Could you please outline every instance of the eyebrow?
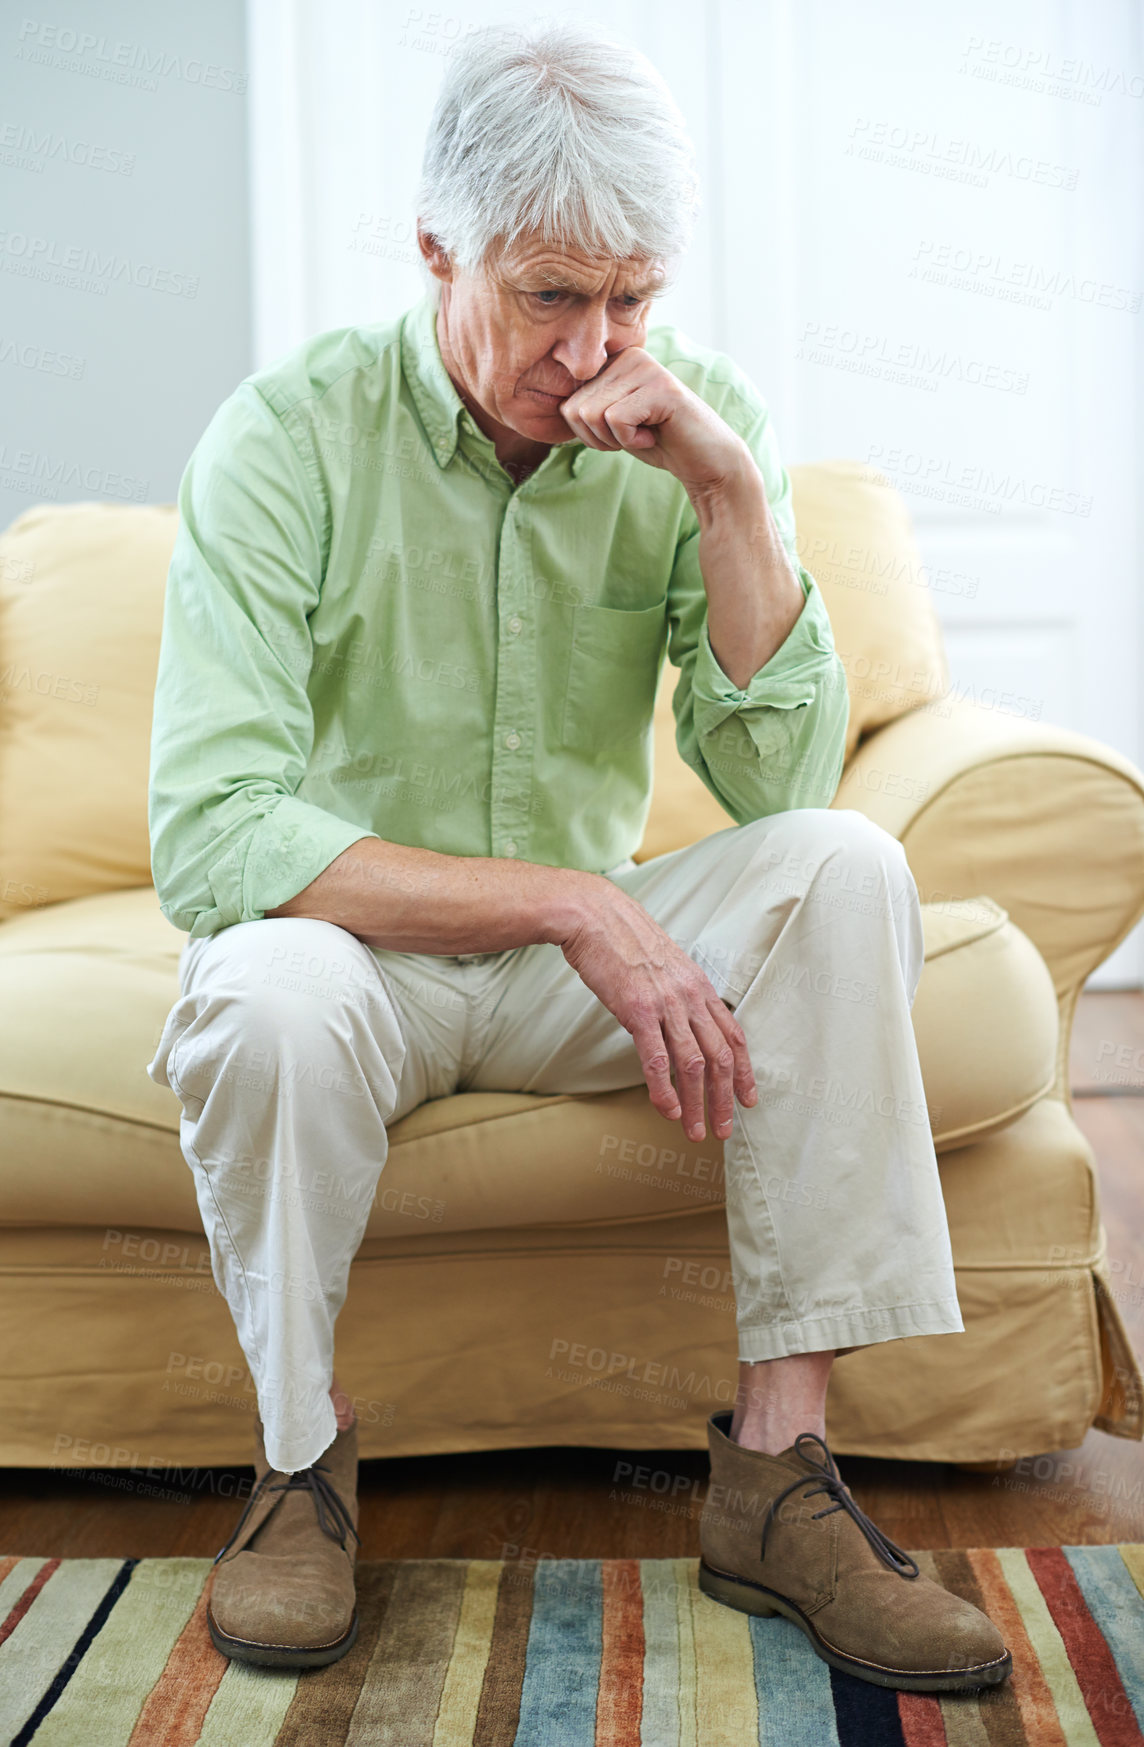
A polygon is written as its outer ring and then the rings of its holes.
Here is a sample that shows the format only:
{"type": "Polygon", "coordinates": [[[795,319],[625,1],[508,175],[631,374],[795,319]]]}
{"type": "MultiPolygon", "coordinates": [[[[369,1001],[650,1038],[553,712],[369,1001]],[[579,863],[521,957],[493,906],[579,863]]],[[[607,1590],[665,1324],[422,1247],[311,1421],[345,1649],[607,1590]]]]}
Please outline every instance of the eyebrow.
{"type": "MultiPolygon", "coordinates": [[[[539,271],[522,273],[522,279],[525,283],[540,282],[540,288],[564,290],[576,295],[586,295],[581,284],[558,274],[550,274],[539,271]]],[[[620,295],[633,295],[639,298],[646,298],[662,287],[663,282],[662,278],[653,278],[627,289],[620,295]]]]}

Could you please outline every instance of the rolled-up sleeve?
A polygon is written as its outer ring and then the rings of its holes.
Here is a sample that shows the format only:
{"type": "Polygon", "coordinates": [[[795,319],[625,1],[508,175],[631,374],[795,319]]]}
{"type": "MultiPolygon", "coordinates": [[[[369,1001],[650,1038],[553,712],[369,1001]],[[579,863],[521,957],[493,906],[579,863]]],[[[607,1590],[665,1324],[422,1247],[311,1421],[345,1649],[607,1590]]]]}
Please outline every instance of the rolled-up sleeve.
{"type": "Polygon", "coordinates": [[[745,419],[742,395],[719,410],[746,441],[760,469],[776,527],[801,581],[805,605],[784,641],[743,689],[736,686],[721,668],[709,642],[706,593],[699,562],[699,526],[688,504],[668,590],[668,658],[682,670],[672,696],[679,754],[739,824],[791,808],[829,806],[842,775],[849,710],[845,671],[836,649],[829,617],[818,584],[798,560],[790,483],[766,409],[756,399],[753,418],[745,419]]]}
{"type": "Polygon", "coordinates": [[[178,490],[178,526],[168,574],[153,712],[148,803],[152,873],[162,912],[173,925],[197,937],[239,922],[258,919],[302,890],[353,842],[376,834],[296,797],[314,742],[314,719],[306,687],[314,652],[307,617],[318,603],[328,534],[321,486],[279,418],[253,386],[244,382],[219,408],[191,457],[178,490]]]}

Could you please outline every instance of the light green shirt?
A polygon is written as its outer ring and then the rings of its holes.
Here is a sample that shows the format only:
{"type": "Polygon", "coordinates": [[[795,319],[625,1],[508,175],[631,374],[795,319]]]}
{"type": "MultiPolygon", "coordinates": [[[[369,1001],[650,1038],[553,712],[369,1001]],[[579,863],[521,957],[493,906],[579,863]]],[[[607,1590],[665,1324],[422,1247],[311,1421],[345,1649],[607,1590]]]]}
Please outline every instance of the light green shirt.
{"type": "MultiPolygon", "coordinates": [[[[724,674],[709,645],[696,516],[677,480],[629,455],[567,442],[515,487],[461,401],[442,364],[429,296],[395,321],[323,331],[240,383],[214,415],[189,460],[178,493],[179,522],[168,578],[154,709],[149,804],[153,876],[164,916],[195,937],[262,916],[303,889],[354,841],[371,836],[453,855],[507,857],[597,872],[617,868],[639,848],[652,796],[652,710],[664,652],[679,671],[672,699],[679,752],[738,824],[788,808],[829,806],[841,775],[849,704],[844,675],[818,585],[799,565],[806,602],[787,639],[742,690],[724,674]]],[[[663,325],[649,327],[645,349],[715,409],[752,449],[786,549],[797,562],[789,486],[763,400],[732,360],[663,325]]]]}

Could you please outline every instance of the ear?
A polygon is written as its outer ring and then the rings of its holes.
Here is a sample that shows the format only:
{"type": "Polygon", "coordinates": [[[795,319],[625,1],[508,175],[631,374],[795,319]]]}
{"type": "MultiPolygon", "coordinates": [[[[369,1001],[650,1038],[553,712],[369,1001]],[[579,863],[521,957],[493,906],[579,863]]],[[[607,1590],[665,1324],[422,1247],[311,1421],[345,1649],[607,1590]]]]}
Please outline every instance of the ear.
{"type": "Polygon", "coordinates": [[[445,283],[451,283],[454,275],[450,259],[436,237],[424,229],[419,219],[417,225],[417,239],[421,254],[433,276],[445,283]]]}

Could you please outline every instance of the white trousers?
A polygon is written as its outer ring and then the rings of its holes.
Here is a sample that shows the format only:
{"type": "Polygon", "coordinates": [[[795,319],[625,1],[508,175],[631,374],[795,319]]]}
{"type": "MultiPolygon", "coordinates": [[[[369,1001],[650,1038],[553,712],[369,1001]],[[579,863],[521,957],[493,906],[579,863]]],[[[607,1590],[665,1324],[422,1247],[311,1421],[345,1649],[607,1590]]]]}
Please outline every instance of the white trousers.
{"type": "MultiPolygon", "coordinates": [[[[311,1465],[334,1439],[334,1328],[387,1153],[387,1126],[428,1099],[476,1089],[589,1095],[645,1083],[633,1040],[550,943],[455,957],[376,950],[330,922],[292,917],[237,924],[183,946],[180,989],[147,1072],[181,1099],[180,1143],[193,1175],[216,1282],[226,1298],[256,1387],[269,1462],[286,1473],[311,1465]]],[[[751,1361],[962,1329],[945,1211],[910,1012],[924,961],[919,895],[900,843],[854,809],[795,809],[720,831],[690,847],[608,872],[705,971],[744,1029],[759,1093],[755,1107],[735,1105],[733,1132],[723,1144],[726,1207],[740,1359],[751,1361]]]]}

